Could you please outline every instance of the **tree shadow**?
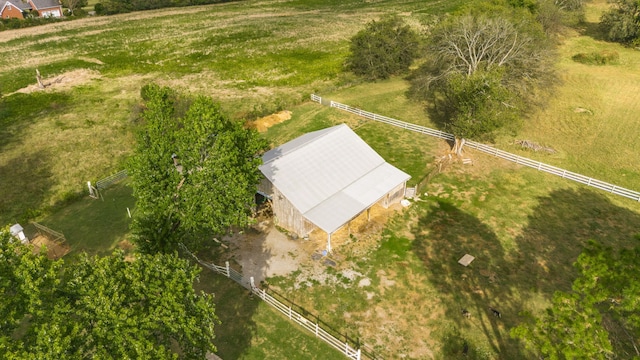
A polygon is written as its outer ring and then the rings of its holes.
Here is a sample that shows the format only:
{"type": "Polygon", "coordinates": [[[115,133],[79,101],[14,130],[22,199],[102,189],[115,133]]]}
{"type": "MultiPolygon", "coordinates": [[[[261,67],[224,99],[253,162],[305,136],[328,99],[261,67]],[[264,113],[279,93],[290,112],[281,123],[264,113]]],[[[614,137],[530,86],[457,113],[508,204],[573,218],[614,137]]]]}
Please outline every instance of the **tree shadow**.
{"type": "Polygon", "coordinates": [[[25,152],[19,157],[12,158],[0,166],[0,209],[0,223],[5,224],[20,222],[25,222],[37,215],[39,211],[46,205],[50,190],[54,184],[51,180],[53,176],[50,165],[51,155],[42,150],[35,152],[25,152]]]}
{"type": "MultiPolygon", "coordinates": [[[[336,329],[322,317],[276,290],[269,287],[269,279],[275,275],[271,268],[276,263],[281,262],[290,250],[288,245],[280,246],[274,251],[273,241],[296,243],[300,242],[288,238],[271,227],[259,229],[260,222],[254,227],[244,229],[242,234],[235,234],[233,240],[226,236],[220,242],[216,241],[202,256],[209,262],[222,266],[229,261],[230,267],[243,275],[242,284],[206,268],[197,288],[215,294],[216,312],[222,323],[217,327],[215,344],[221,357],[232,359],[255,356],[258,352],[267,357],[286,358],[293,352],[298,353],[303,358],[331,358],[336,355],[332,352],[321,355],[316,354],[328,346],[306,331],[296,327],[286,316],[276,311],[265,316],[264,309],[259,310],[260,299],[246,288],[249,283],[249,278],[253,276],[255,285],[263,290],[287,307],[303,316],[308,320],[319,324],[323,329],[342,341],[348,341],[352,346],[358,344],[358,340],[336,329]],[[288,331],[288,346],[276,346],[282,331],[288,331]],[[263,322],[266,316],[270,321],[268,325],[263,322]]],[[[278,275],[286,276],[280,268],[278,275]]],[[[298,267],[288,269],[294,272],[298,267]]]]}
{"type": "Polygon", "coordinates": [[[416,254],[425,264],[427,275],[442,299],[446,318],[454,322],[456,327],[455,334],[444,334],[443,339],[443,349],[445,358],[468,356],[472,358],[483,357],[480,353],[483,344],[476,343],[460,334],[457,329],[464,329],[480,331],[484,334],[492,351],[499,354],[506,359],[525,358],[508,334],[508,329],[516,325],[515,315],[522,307],[521,300],[513,294],[511,285],[506,281],[509,274],[509,261],[505,249],[490,228],[471,215],[464,212],[449,202],[440,200],[429,208],[427,212],[411,230],[414,236],[413,249],[416,254]],[[466,253],[476,258],[467,268],[457,262],[466,253]],[[493,313],[492,308],[500,312],[500,318],[493,313]],[[469,348],[465,351],[463,346],[465,342],[469,348]]]}
{"type": "Polygon", "coordinates": [[[604,41],[609,41],[606,33],[600,23],[594,22],[583,22],[577,25],[577,29],[581,35],[590,37],[595,40],[604,41]]]}
{"type": "Polygon", "coordinates": [[[214,343],[217,349],[217,355],[224,359],[238,359],[251,347],[253,337],[257,330],[257,325],[253,318],[257,310],[260,300],[254,297],[246,287],[249,282],[249,275],[243,273],[242,267],[235,262],[226,244],[216,241],[208,240],[202,246],[208,250],[201,251],[197,256],[203,261],[211,265],[224,266],[227,260],[231,268],[244,276],[245,280],[241,285],[233,279],[204,266],[197,282],[194,286],[197,292],[203,291],[214,295],[215,312],[221,323],[216,325],[215,332],[216,336],[214,343]]]}
{"type": "Polygon", "coordinates": [[[220,321],[215,327],[215,333],[216,337],[214,341],[219,356],[224,359],[238,359],[251,346],[253,336],[256,332],[257,326],[253,318],[259,304],[259,299],[250,296],[248,291],[231,279],[203,267],[199,280],[194,286],[197,292],[203,291],[214,294],[215,312],[220,321]]]}
{"type": "Polygon", "coordinates": [[[5,147],[20,141],[20,137],[27,136],[24,131],[29,125],[37,122],[43,120],[43,114],[49,115],[55,113],[64,113],[68,108],[71,101],[69,94],[60,92],[35,92],[30,94],[18,93],[0,98],[0,152],[5,147]]]}
{"type": "Polygon", "coordinates": [[[614,248],[631,246],[640,225],[640,214],[614,204],[604,195],[588,189],[560,189],[540,198],[538,204],[528,218],[528,226],[516,240],[517,249],[514,253],[512,267],[514,274],[514,279],[518,279],[519,288],[541,293],[549,299],[555,291],[569,291],[577,273],[573,266],[588,240],[592,239],[614,248]]]}
{"type": "Polygon", "coordinates": [[[91,255],[110,255],[119,242],[127,239],[131,219],[128,214],[135,211],[135,199],[132,192],[132,188],[125,183],[121,183],[112,186],[102,191],[101,199],[95,199],[85,196],[72,202],[58,205],[53,213],[42,219],[43,224],[65,234],[68,243],[71,247],[74,254],[85,252],[91,255]]]}
{"type": "Polygon", "coordinates": [[[502,244],[493,231],[474,216],[464,212],[445,200],[440,200],[427,209],[412,230],[414,237],[413,250],[424,263],[429,280],[435,287],[445,308],[445,317],[456,325],[442,335],[444,358],[461,357],[466,343],[469,358],[475,358],[477,346],[467,335],[474,331],[482,331],[491,349],[503,359],[527,358],[531,356],[518,341],[509,337],[509,330],[521,323],[520,312],[547,306],[555,291],[569,291],[573,282],[578,275],[573,265],[587,242],[592,239],[614,248],[629,247],[635,244],[634,236],[640,226],[640,213],[615,205],[604,195],[588,189],[561,189],[539,198],[522,233],[515,238],[514,244],[502,244]],[[475,256],[475,260],[466,268],[457,262],[466,253],[475,256]],[[502,317],[495,317],[489,307],[499,310],[502,317]],[[471,316],[465,317],[464,310],[471,316]]]}

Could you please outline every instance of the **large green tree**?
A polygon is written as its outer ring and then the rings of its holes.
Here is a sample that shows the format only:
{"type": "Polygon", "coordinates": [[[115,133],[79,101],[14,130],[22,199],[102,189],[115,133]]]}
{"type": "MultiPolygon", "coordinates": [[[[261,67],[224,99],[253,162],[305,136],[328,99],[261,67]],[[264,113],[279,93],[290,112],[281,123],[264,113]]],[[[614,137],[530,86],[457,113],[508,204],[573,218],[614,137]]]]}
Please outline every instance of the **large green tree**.
{"type": "Polygon", "coordinates": [[[552,79],[552,52],[541,27],[528,12],[521,10],[514,15],[510,10],[489,12],[473,12],[452,17],[438,25],[430,34],[423,65],[412,73],[410,94],[415,98],[433,104],[445,129],[452,132],[458,137],[480,139],[490,138],[497,129],[518,120],[524,113],[531,102],[539,84],[552,79]]]}
{"type": "Polygon", "coordinates": [[[193,99],[185,99],[171,89],[151,84],[143,89],[143,96],[146,100],[143,116],[144,125],[139,134],[136,150],[128,168],[137,202],[133,228],[138,248],[144,252],[172,252],[181,241],[195,246],[202,237],[224,234],[233,226],[243,227],[249,224],[257,184],[262,177],[258,167],[261,163],[260,153],[267,145],[255,130],[244,128],[242,122],[230,120],[210,98],[200,96],[193,99]]]}
{"type": "Polygon", "coordinates": [[[357,75],[362,76],[370,80],[384,79],[407,71],[419,52],[419,38],[416,32],[403,22],[401,18],[392,17],[377,21],[370,21],[364,29],[357,33],[351,40],[350,48],[351,52],[346,61],[346,67],[357,75]]]}
{"type": "Polygon", "coordinates": [[[88,5],[88,0],[62,0],[61,2],[64,7],[68,8],[72,16],[73,14],[74,16],[74,11],[80,8],[84,7],[88,5]]]}
{"type": "Polygon", "coordinates": [[[48,260],[44,254],[34,254],[31,248],[18,243],[3,229],[0,234],[0,358],[5,359],[84,359],[88,358],[111,359],[151,359],[204,358],[207,352],[213,352],[214,326],[217,322],[211,295],[197,295],[192,287],[201,269],[174,255],[140,255],[128,261],[121,251],[102,258],[83,255],[77,261],[66,263],[61,260],[48,260]]]}
{"type": "Polygon", "coordinates": [[[629,44],[640,44],[640,0],[610,0],[612,7],[601,16],[601,25],[609,40],[629,44]]]}
{"type": "Polygon", "coordinates": [[[571,292],[557,292],[553,298],[552,305],[543,315],[517,327],[512,332],[513,336],[523,339],[530,348],[549,359],[610,359],[615,358],[640,359],[640,279],[638,275],[640,271],[640,247],[618,251],[591,241],[575,263],[580,276],[574,281],[571,292]]]}

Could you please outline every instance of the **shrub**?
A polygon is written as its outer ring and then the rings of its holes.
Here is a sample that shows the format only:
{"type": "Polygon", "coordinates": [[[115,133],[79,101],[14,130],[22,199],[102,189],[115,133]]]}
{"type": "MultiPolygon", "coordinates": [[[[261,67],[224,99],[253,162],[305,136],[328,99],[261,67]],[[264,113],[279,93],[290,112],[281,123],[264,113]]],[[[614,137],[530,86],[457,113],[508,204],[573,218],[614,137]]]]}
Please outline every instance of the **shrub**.
{"type": "Polygon", "coordinates": [[[572,60],[583,64],[594,65],[603,65],[614,64],[618,62],[619,58],[619,54],[615,51],[604,50],[599,52],[585,53],[579,53],[573,56],[572,55],[572,60]]]}
{"type": "Polygon", "coordinates": [[[417,33],[415,32],[399,18],[393,17],[384,20],[371,22],[351,39],[350,49],[351,53],[346,62],[346,67],[355,74],[371,80],[384,79],[408,70],[414,59],[418,56],[419,40],[417,33]]]}

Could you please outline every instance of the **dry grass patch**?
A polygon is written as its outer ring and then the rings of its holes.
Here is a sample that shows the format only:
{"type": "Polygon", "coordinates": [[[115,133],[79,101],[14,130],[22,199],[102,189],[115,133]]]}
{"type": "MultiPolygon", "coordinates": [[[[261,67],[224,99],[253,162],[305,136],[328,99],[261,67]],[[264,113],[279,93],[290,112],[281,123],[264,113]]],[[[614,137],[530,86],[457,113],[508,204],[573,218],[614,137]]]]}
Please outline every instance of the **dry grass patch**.
{"type": "Polygon", "coordinates": [[[283,122],[291,118],[291,111],[285,110],[274,114],[264,117],[258,119],[250,123],[249,126],[256,129],[257,131],[262,133],[272,126],[283,122]]]}
{"type": "Polygon", "coordinates": [[[49,259],[58,259],[64,256],[70,251],[70,247],[66,244],[53,241],[42,235],[37,235],[36,237],[30,240],[30,243],[33,247],[33,252],[37,254],[39,253],[43,247],[46,248],[46,254],[49,259]]]}
{"type": "MultiPolygon", "coordinates": [[[[12,93],[5,95],[8,96],[17,93],[23,93],[27,94],[36,91],[65,91],[79,85],[89,84],[92,80],[99,79],[103,76],[97,71],[88,69],[78,69],[53,77],[43,78],[42,81],[45,86],[45,89],[40,88],[38,84],[34,82],[34,84],[18,90],[12,93]]],[[[34,74],[34,78],[35,80],[35,72],[34,74]]]]}

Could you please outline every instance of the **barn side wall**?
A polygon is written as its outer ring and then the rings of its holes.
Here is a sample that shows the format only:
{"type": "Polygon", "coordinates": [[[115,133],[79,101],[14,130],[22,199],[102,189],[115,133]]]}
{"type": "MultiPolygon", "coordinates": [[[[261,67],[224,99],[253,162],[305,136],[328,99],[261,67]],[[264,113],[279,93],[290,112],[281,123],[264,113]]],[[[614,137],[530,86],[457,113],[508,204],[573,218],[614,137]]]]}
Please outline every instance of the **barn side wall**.
{"type": "Polygon", "coordinates": [[[393,189],[384,196],[379,202],[384,208],[388,208],[392,204],[400,202],[404,197],[405,192],[406,188],[406,182],[400,184],[393,189]]]}
{"type": "Polygon", "coordinates": [[[274,197],[273,196],[273,188],[274,188],[271,182],[266,178],[262,178],[257,188],[258,192],[263,194],[270,198],[274,197]]]}
{"type": "Polygon", "coordinates": [[[271,200],[275,224],[290,232],[302,237],[307,235],[317,227],[305,219],[303,216],[278,189],[267,179],[263,177],[257,188],[258,192],[269,197],[271,200]]]}
{"type": "Polygon", "coordinates": [[[305,236],[315,229],[315,226],[304,218],[303,216],[291,203],[276,187],[272,187],[272,208],[274,216],[274,220],[275,224],[290,232],[294,233],[301,237],[305,236]]]}

